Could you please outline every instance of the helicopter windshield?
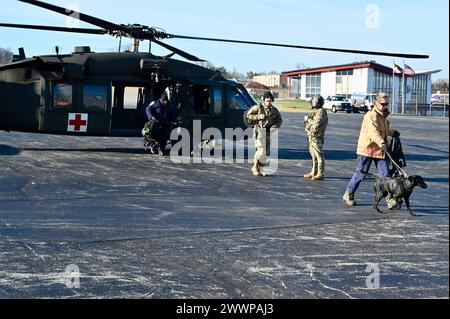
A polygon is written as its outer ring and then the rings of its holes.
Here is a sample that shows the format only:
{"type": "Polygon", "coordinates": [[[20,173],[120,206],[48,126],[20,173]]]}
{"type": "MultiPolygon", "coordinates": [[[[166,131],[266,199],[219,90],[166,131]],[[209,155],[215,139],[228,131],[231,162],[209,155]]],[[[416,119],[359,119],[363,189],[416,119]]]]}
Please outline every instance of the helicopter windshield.
{"type": "Polygon", "coordinates": [[[237,86],[239,87],[234,87],[230,88],[230,104],[229,104],[231,109],[248,109],[258,104],[256,101],[248,92],[243,86],[237,86]]]}

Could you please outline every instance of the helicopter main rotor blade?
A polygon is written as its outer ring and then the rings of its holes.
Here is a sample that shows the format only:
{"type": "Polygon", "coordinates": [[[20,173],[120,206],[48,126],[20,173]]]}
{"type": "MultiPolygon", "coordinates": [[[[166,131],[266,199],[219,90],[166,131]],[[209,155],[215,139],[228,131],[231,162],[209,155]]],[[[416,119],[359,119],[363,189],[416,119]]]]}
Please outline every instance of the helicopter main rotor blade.
{"type": "Polygon", "coordinates": [[[151,40],[151,41],[169,50],[191,61],[199,62],[203,62],[206,60],[203,60],[186,52],[174,47],[155,39],[151,40]]]}
{"type": "Polygon", "coordinates": [[[414,59],[428,59],[429,55],[410,54],[396,53],[384,52],[370,51],[366,51],[346,49],[329,48],[321,47],[301,46],[297,45],[281,44],[258,42],[225,39],[209,38],[187,36],[168,34],[168,38],[174,38],[194,40],[208,41],[221,42],[231,43],[246,44],[266,46],[280,47],[302,49],[315,50],[324,51],[356,54],[373,55],[381,56],[398,57],[414,59]]]}
{"type": "Polygon", "coordinates": [[[26,3],[33,5],[55,12],[68,16],[70,16],[74,18],[94,25],[105,29],[111,32],[114,31],[119,31],[128,32],[129,30],[127,27],[115,24],[108,21],[104,20],[91,16],[72,10],[60,7],[40,1],[34,0],[18,0],[18,1],[26,3]]]}
{"type": "Polygon", "coordinates": [[[33,25],[13,24],[6,24],[0,23],[0,27],[17,28],[26,29],[41,30],[50,31],[65,32],[80,33],[89,34],[104,35],[108,33],[108,31],[107,30],[99,29],[95,29],[73,28],[62,27],[46,26],[33,25]]]}

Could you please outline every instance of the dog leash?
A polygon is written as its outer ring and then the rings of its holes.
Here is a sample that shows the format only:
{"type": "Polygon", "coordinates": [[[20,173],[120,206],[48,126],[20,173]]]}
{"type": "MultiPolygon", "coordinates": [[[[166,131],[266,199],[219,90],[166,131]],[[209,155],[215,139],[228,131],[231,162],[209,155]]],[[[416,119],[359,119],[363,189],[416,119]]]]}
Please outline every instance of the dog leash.
{"type": "Polygon", "coordinates": [[[409,177],[407,173],[398,165],[392,157],[390,153],[387,151],[386,150],[386,154],[389,158],[393,164],[405,178],[408,178],[409,177]]]}

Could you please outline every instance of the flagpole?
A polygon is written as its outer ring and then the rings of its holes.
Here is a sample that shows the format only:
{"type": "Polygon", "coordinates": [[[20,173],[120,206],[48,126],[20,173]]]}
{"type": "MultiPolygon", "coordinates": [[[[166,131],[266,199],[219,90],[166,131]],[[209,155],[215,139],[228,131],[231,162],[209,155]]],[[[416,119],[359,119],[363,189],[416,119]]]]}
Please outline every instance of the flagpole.
{"type": "Polygon", "coordinates": [[[394,60],[393,74],[392,91],[392,100],[391,113],[394,113],[395,95],[395,62],[394,60]]]}
{"type": "Polygon", "coordinates": [[[402,73],[403,73],[402,80],[403,78],[402,85],[402,115],[406,114],[405,113],[405,100],[406,102],[405,95],[405,62],[402,73]]]}

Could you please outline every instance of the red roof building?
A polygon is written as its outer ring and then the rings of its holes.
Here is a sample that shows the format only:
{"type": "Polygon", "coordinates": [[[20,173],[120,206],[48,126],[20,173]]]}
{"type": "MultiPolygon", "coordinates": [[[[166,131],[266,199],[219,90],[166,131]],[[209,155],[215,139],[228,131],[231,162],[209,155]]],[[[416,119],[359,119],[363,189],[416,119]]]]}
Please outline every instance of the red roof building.
{"type": "Polygon", "coordinates": [[[364,95],[375,94],[380,92],[384,92],[393,95],[393,111],[398,113],[403,105],[412,103],[424,105],[430,104],[431,98],[431,75],[441,71],[439,70],[424,72],[416,72],[414,76],[406,76],[403,81],[403,74],[394,74],[394,67],[389,67],[379,64],[374,61],[369,61],[349,64],[314,68],[284,72],[282,74],[288,77],[288,82],[289,98],[309,99],[318,93],[325,98],[329,96],[344,96],[348,98],[355,94],[364,95]],[[403,104],[403,94],[405,99],[403,104]]]}

